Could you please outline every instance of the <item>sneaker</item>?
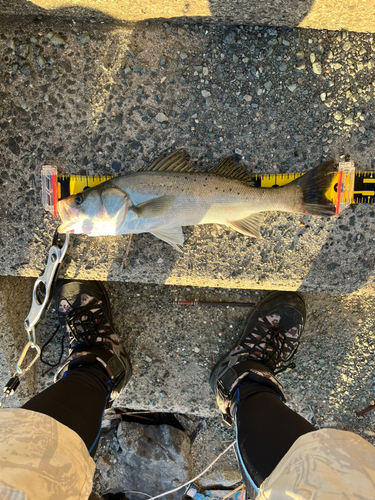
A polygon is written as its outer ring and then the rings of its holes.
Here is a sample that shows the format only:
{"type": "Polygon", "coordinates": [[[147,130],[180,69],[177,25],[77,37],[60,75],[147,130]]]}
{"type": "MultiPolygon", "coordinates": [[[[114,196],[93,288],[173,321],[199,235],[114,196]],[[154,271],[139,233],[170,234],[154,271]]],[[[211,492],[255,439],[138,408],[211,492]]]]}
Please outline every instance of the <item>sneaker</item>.
{"type": "Polygon", "coordinates": [[[72,280],[59,280],[56,285],[55,296],[55,306],[61,326],[65,329],[69,336],[69,357],[60,367],[55,376],[55,381],[59,380],[63,375],[65,371],[88,363],[99,362],[108,374],[112,382],[111,402],[117,397],[130,379],[132,372],[131,363],[118,335],[114,330],[109,300],[106,290],[100,282],[88,281],[81,282],[72,280]]]}
{"type": "Polygon", "coordinates": [[[216,363],[210,375],[210,383],[225,421],[232,424],[231,409],[232,398],[236,389],[245,378],[267,385],[277,391],[284,401],[285,395],[281,385],[275,378],[276,374],[295,364],[287,364],[296,352],[305,323],[306,315],[305,305],[302,299],[298,294],[291,292],[273,292],[264,298],[256,307],[250,315],[245,328],[231,350],[216,363]]]}

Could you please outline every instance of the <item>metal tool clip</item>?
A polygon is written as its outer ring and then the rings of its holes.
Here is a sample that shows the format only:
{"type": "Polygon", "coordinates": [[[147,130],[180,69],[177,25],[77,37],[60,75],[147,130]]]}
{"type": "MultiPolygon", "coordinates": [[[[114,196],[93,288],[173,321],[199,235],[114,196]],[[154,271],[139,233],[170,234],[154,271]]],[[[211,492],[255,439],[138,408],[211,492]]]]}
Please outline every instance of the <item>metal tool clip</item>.
{"type": "Polygon", "coordinates": [[[0,400],[0,409],[2,409],[6,398],[14,394],[15,391],[19,385],[20,384],[20,380],[16,372],[11,378],[6,385],[3,390],[3,395],[0,400]]]}
{"type": "Polygon", "coordinates": [[[3,406],[6,398],[13,394],[19,385],[21,377],[30,369],[40,356],[41,350],[39,346],[36,342],[35,329],[42,316],[45,312],[49,305],[52,293],[53,283],[57,275],[58,269],[64,258],[69,244],[69,234],[65,233],[65,241],[61,246],[60,236],[56,229],[53,239],[53,242],[50,248],[48,257],[46,267],[43,273],[36,281],[34,285],[32,299],[32,305],[28,315],[25,321],[25,328],[27,333],[28,341],[20,356],[17,364],[16,371],[6,385],[3,391],[3,395],[0,400],[0,410],[3,406]],[[22,367],[23,362],[30,348],[36,351],[32,360],[28,363],[26,367],[22,367]]]}
{"type": "Polygon", "coordinates": [[[41,349],[36,343],[35,332],[35,328],[50,303],[52,289],[54,280],[57,274],[58,269],[64,258],[69,244],[69,234],[65,233],[65,239],[64,244],[60,246],[59,238],[60,234],[56,231],[54,235],[52,246],[50,248],[46,266],[44,272],[36,281],[34,285],[32,299],[32,305],[28,315],[25,321],[25,328],[27,332],[28,342],[24,348],[17,363],[16,372],[21,376],[32,367],[39,357],[41,349]],[[34,349],[36,352],[34,357],[26,367],[22,369],[22,364],[29,349],[34,349]]]}

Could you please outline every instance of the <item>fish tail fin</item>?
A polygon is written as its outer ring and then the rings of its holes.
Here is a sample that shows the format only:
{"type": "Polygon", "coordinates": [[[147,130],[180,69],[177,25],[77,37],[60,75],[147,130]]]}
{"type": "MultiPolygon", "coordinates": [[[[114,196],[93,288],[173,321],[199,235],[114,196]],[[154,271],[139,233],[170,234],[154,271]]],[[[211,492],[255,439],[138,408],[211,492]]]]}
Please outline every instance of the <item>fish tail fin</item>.
{"type": "Polygon", "coordinates": [[[295,207],[295,211],[320,216],[331,216],[336,214],[336,207],[334,203],[327,198],[326,194],[332,182],[334,177],[338,173],[334,171],[336,161],[333,159],[322,163],[305,174],[293,181],[289,186],[294,185],[294,186],[298,185],[302,190],[302,202],[299,207],[295,207]]]}

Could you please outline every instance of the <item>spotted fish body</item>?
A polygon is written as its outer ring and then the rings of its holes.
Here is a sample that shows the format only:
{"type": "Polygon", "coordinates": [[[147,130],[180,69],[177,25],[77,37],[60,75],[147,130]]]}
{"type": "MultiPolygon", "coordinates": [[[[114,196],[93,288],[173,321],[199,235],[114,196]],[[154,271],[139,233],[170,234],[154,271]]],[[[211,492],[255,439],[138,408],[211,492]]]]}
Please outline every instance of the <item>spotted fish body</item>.
{"type": "Polygon", "coordinates": [[[59,229],[60,232],[84,233],[93,236],[104,235],[133,234],[149,232],[172,245],[178,250],[183,241],[182,226],[212,223],[224,224],[246,235],[258,237],[263,212],[274,210],[289,212],[303,212],[319,215],[334,215],[335,206],[325,197],[325,193],[332,179],[334,160],[322,164],[290,184],[281,188],[265,189],[252,187],[249,173],[232,159],[225,159],[207,173],[194,172],[189,165],[187,156],[181,151],[157,160],[147,170],[115,178],[79,194],[60,201],[58,205],[58,210],[63,222],[59,229]]]}

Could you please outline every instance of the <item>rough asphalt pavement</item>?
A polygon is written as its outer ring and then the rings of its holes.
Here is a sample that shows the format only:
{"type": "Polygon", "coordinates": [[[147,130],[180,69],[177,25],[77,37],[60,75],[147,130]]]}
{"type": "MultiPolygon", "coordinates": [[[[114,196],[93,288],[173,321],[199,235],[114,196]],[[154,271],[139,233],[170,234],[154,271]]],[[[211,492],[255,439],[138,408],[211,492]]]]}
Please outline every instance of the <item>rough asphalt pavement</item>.
{"type": "MultiPolygon", "coordinates": [[[[43,211],[40,199],[40,167],[45,164],[56,164],[60,173],[117,175],[135,171],[165,151],[182,147],[187,150],[200,169],[207,170],[225,156],[236,154],[250,171],[259,173],[302,172],[328,158],[350,155],[358,170],[374,169],[373,121],[375,45],[373,34],[275,28],[156,24],[110,29],[109,25],[93,22],[84,27],[73,24],[56,26],[37,19],[19,26],[3,25],[0,43],[1,98],[0,125],[4,147],[1,152],[0,180],[4,195],[0,202],[1,274],[36,276],[42,268],[44,256],[58,221],[43,211]]],[[[69,276],[110,280],[247,288],[272,288],[349,293],[365,286],[373,290],[372,263],[375,257],[374,218],[371,206],[352,207],[334,219],[273,213],[266,215],[259,240],[248,238],[222,226],[201,226],[184,228],[185,243],[183,256],[147,233],[136,237],[125,272],[119,271],[127,237],[90,238],[76,235],[69,250],[69,276]]]]}

